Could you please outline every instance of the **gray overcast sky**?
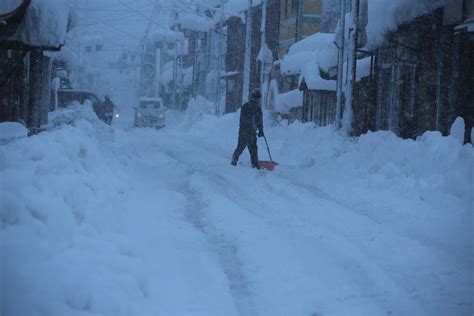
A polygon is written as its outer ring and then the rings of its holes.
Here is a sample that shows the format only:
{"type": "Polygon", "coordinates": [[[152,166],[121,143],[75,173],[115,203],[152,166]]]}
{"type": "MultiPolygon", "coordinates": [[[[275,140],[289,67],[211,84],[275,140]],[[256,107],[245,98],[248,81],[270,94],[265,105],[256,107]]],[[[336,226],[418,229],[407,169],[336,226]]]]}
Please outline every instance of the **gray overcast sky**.
{"type": "MultiPolygon", "coordinates": [[[[77,5],[78,19],[76,28],[78,33],[86,35],[102,35],[107,46],[117,48],[124,46],[133,48],[138,45],[152,16],[153,6],[154,0],[78,0],[76,1],[72,0],[73,4],[77,5]]],[[[159,21],[161,16],[154,20],[159,21]]]]}

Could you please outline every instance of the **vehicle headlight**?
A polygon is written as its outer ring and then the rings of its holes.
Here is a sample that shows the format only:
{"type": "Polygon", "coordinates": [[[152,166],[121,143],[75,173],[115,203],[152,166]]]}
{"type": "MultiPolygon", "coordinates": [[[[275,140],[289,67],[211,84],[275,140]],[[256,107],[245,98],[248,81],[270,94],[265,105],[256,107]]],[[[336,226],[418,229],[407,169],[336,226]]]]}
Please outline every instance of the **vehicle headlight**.
{"type": "Polygon", "coordinates": [[[142,113],[141,112],[137,112],[137,117],[141,118],[142,117],[142,113]]]}
{"type": "Polygon", "coordinates": [[[115,115],[116,118],[119,118],[120,116],[119,112],[118,114],[117,112],[115,115]]]}

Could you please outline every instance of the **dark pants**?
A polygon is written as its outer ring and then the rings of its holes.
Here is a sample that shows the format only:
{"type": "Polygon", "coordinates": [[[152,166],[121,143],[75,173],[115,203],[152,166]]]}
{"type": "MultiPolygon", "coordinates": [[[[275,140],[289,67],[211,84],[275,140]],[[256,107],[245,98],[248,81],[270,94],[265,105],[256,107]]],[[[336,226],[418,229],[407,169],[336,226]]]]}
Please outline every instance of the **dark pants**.
{"type": "Polygon", "coordinates": [[[253,167],[258,167],[258,157],[257,138],[256,131],[250,130],[241,129],[239,132],[238,144],[236,150],[235,150],[232,158],[235,163],[238,161],[239,157],[247,146],[250,153],[251,162],[253,167]]]}

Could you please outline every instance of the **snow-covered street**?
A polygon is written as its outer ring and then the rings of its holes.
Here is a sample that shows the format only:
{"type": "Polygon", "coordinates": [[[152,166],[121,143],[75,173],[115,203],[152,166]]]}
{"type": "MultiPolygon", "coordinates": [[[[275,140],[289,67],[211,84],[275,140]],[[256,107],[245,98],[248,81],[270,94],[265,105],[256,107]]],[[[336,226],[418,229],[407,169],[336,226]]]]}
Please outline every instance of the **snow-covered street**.
{"type": "MultiPolygon", "coordinates": [[[[351,139],[334,132],[331,126],[318,128],[311,124],[278,124],[266,118],[266,132],[274,158],[280,164],[274,172],[251,169],[247,150],[236,168],[228,164],[237,139],[238,113],[218,118],[190,110],[186,113],[168,112],[167,127],[159,130],[131,128],[124,125],[111,128],[95,119],[76,119],[73,124],[0,147],[1,211],[1,269],[4,276],[2,309],[6,315],[471,315],[474,308],[472,184],[474,152],[471,144],[463,146],[454,136],[442,137],[436,132],[427,133],[416,141],[400,139],[388,132],[371,133],[351,139]]],[[[259,139],[259,156],[267,160],[264,142],[259,139]]]]}

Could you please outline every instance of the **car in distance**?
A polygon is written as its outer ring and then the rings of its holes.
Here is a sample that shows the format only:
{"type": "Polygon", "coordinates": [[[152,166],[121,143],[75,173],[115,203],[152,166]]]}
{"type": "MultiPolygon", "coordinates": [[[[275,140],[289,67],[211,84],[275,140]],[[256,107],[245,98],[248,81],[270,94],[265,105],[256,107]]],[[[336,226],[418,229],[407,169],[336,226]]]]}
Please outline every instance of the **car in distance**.
{"type": "Polygon", "coordinates": [[[139,103],[137,107],[134,107],[135,111],[135,116],[134,123],[135,127],[151,127],[160,128],[165,126],[165,115],[166,109],[161,98],[141,97],[139,99],[139,103]]]}

